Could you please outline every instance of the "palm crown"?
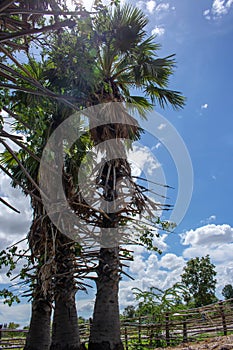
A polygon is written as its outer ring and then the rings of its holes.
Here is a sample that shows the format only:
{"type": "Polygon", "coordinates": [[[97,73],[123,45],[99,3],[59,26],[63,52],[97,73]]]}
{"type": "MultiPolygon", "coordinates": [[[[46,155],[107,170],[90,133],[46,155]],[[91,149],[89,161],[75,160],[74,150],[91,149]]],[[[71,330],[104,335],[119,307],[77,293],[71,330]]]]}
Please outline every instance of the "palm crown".
{"type": "Polygon", "coordinates": [[[94,28],[94,35],[93,42],[95,46],[97,54],[97,65],[101,81],[99,88],[100,95],[99,102],[105,100],[106,94],[120,100],[124,99],[125,101],[132,102],[147,109],[157,102],[163,107],[169,104],[178,109],[184,105],[184,97],[178,92],[167,89],[170,74],[172,74],[175,63],[173,55],[163,58],[157,58],[157,52],[160,46],[154,42],[155,36],[147,37],[145,28],[148,22],[147,18],[140,9],[127,5],[120,7],[118,4],[114,9],[108,8],[108,15],[106,16],[101,13],[95,19],[93,24],[94,28]],[[130,90],[132,88],[139,89],[142,96],[132,96],[130,90]]]}

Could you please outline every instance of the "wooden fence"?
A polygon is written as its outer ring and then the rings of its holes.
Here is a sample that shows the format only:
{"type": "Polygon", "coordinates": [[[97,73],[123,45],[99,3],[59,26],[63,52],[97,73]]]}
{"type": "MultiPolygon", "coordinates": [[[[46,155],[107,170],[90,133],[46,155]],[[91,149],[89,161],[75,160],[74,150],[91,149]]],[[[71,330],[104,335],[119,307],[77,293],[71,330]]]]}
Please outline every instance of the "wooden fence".
{"type": "Polygon", "coordinates": [[[16,349],[19,350],[23,349],[23,348],[25,344],[26,335],[28,331],[29,330],[21,330],[15,329],[1,328],[1,324],[0,326],[0,350],[16,349]]]}
{"type": "MultiPolygon", "coordinates": [[[[137,318],[123,319],[121,323],[121,328],[122,340],[126,350],[131,350],[161,347],[165,347],[171,345],[175,345],[183,342],[201,340],[218,335],[226,335],[233,331],[233,299],[221,302],[200,308],[185,310],[181,310],[174,312],[167,312],[158,316],[146,316],[137,318]]],[[[15,330],[3,328],[0,331],[0,350],[16,349],[20,350],[24,347],[27,330],[15,330]]],[[[83,344],[88,342],[90,327],[88,322],[80,324],[80,337],[83,344]]]]}
{"type": "Polygon", "coordinates": [[[140,345],[144,348],[148,348],[165,347],[171,345],[175,345],[184,342],[201,340],[218,335],[226,335],[233,331],[233,299],[227,300],[229,301],[220,302],[207,306],[199,308],[186,310],[181,310],[174,312],[167,312],[161,315],[156,315],[153,321],[153,316],[124,320],[122,323],[122,339],[125,345],[125,350],[138,349],[140,345]]]}

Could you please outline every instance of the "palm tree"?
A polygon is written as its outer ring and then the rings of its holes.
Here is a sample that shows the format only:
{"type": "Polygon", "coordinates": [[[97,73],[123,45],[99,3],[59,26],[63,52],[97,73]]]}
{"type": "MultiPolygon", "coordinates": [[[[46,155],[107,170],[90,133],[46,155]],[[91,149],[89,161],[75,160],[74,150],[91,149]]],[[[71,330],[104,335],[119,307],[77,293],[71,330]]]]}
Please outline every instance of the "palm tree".
{"type": "MultiPolygon", "coordinates": [[[[95,87],[95,92],[89,96],[89,103],[93,105],[116,101],[132,103],[144,117],[147,110],[151,109],[154,103],[158,102],[160,106],[164,107],[169,104],[174,108],[181,108],[184,104],[184,99],[179,92],[167,89],[168,79],[173,72],[175,62],[173,56],[166,57],[161,59],[156,57],[159,46],[154,43],[154,37],[146,37],[145,27],[147,23],[147,17],[138,9],[128,5],[121,6],[117,4],[114,8],[105,8],[105,15],[101,13],[94,18],[93,25],[93,43],[96,51],[98,76],[101,77],[95,87]],[[131,87],[138,89],[145,96],[132,96],[130,92],[131,87]]],[[[123,349],[120,334],[120,329],[118,296],[120,263],[119,258],[119,246],[114,245],[109,247],[101,247],[99,254],[99,262],[96,281],[97,291],[89,344],[89,349],[123,349]]],[[[134,140],[140,137],[140,128],[134,119],[129,118],[126,111],[120,111],[121,124],[119,124],[119,113],[114,121],[114,112],[108,111],[112,117],[109,123],[103,118],[104,125],[91,129],[91,136],[95,145],[110,139],[116,140],[116,147],[125,147],[121,143],[120,138],[134,140]]],[[[106,148],[106,162],[97,177],[97,182],[103,189],[103,198],[111,203],[118,196],[116,184],[123,177],[127,177],[132,185],[133,181],[126,157],[112,159],[106,148]]],[[[108,231],[121,225],[122,216],[118,212],[106,214],[98,224],[103,234],[103,228],[108,229],[108,231]]],[[[137,201],[130,214],[141,213],[146,207],[145,198],[142,202],[137,201]]],[[[133,202],[136,195],[140,196],[140,189],[134,188],[133,202]]]]}
{"type": "MultiPolygon", "coordinates": [[[[13,179],[14,185],[20,185],[26,194],[30,194],[34,216],[29,235],[29,243],[33,260],[36,265],[36,274],[32,284],[33,293],[32,316],[25,349],[48,349],[50,345],[50,319],[52,302],[55,298],[55,307],[52,340],[51,349],[78,349],[80,345],[75,301],[76,285],[74,277],[75,267],[74,259],[75,243],[60,234],[47,218],[41,199],[37,182],[38,174],[38,165],[43,147],[49,134],[70,112],[70,108],[60,108],[60,114],[48,109],[44,98],[38,98],[18,92],[13,99],[15,103],[5,110],[18,122],[18,129],[22,131],[26,127],[27,134],[29,123],[35,134],[29,140],[30,147],[25,147],[24,143],[19,144],[25,151],[16,155],[3,140],[2,142],[7,149],[4,158],[6,167],[0,167],[13,179]],[[46,119],[43,109],[47,111],[50,121],[46,119]],[[35,122],[36,115],[39,121],[37,126],[35,122]],[[33,153],[36,160],[30,157],[33,153]],[[35,105],[39,102],[40,108],[35,105]]],[[[26,0],[20,2],[20,6],[14,1],[3,4],[0,8],[0,16],[4,16],[5,30],[1,39],[1,49],[7,57],[15,63],[15,68],[2,64],[1,75],[1,87],[14,89],[38,96],[48,96],[59,100],[64,100],[61,96],[56,95],[56,91],[61,92],[55,81],[51,84],[52,92],[46,88],[40,75],[40,64],[30,61],[31,65],[26,66],[21,64],[11,53],[16,49],[27,50],[28,44],[26,38],[24,44],[17,45],[14,39],[19,37],[42,32],[54,30],[67,26],[76,24],[73,20],[59,21],[58,16],[67,14],[67,8],[61,8],[53,0],[45,2],[32,3],[26,0]],[[44,14],[54,15],[55,20],[53,25],[34,28],[34,24],[44,14]],[[13,16],[19,16],[16,21],[13,16]],[[47,11],[49,5],[52,10],[47,11]]],[[[11,138],[15,137],[6,133],[2,130],[0,136],[11,138]]],[[[16,209],[1,199],[3,203],[9,206],[14,210],[16,209]]],[[[68,14],[77,15],[77,12],[68,14]]],[[[52,82],[51,75],[48,81],[52,82]]],[[[67,105],[72,105],[65,100],[67,105]]],[[[64,88],[64,80],[61,88],[64,88]]]]}
{"type": "MultiPolygon", "coordinates": [[[[31,196],[34,217],[29,236],[29,241],[33,259],[36,263],[37,267],[36,277],[33,284],[33,301],[31,322],[25,349],[29,350],[33,347],[48,349],[50,344],[49,327],[51,311],[51,303],[55,298],[55,307],[52,340],[51,349],[78,349],[80,345],[78,330],[77,315],[75,303],[76,283],[74,275],[77,270],[74,260],[75,243],[60,234],[48,219],[42,204],[37,182],[38,178],[38,162],[47,139],[52,132],[72,111],[70,107],[79,108],[81,98],[77,96],[72,99],[76,106],[62,97],[63,90],[69,90],[73,86],[72,92],[76,90],[78,94],[84,95],[84,89],[80,85],[83,79],[73,81],[68,71],[64,73],[64,67],[58,66],[57,70],[51,69],[52,65],[45,67],[29,58],[29,65],[22,65],[9,54],[16,66],[15,68],[10,68],[8,76],[3,74],[3,79],[13,81],[15,85],[3,84],[2,86],[18,90],[10,99],[5,111],[17,120],[18,130],[28,133],[28,148],[23,143],[19,145],[25,150],[16,155],[4,142],[7,152],[2,159],[6,166],[1,168],[12,178],[14,184],[21,186],[26,194],[31,196]],[[43,331],[44,337],[36,327],[40,322],[44,324],[43,331]],[[58,102],[53,103],[42,96],[47,96],[58,101],[62,101],[63,105],[58,102]],[[59,68],[62,68],[62,78],[59,74],[59,68]],[[49,90],[45,81],[49,81],[49,90]],[[64,107],[64,103],[69,106],[64,107]]],[[[65,32],[64,37],[55,31],[54,35],[60,40],[64,40],[67,45],[65,32]]],[[[83,60],[91,58],[86,54],[83,60]]],[[[20,8],[12,6],[19,12],[20,8]]],[[[79,52],[81,58],[83,52],[79,52]]],[[[8,71],[8,67],[2,67],[8,71]]],[[[55,7],[55,2],[51,1],[55,7]]],[[[79,35],[77,40],[79,44],[79,35]]]]}
{"type": "MultiPolygon", "coordinates": [[[[19,77],[19,72],[10,66],[9,61],[11,61],[18,67],[22,67],[20,60],[14,53],[20,51],[25,53],[29,51],[30,45],[36,41],[31,35],[59,30],[64,27],[72,27],[76,24],[74,20],[65,18],[67,14],[76,16],[83,13],[79,11],[70,12],[68,8],[65,0],[60,1],[52,0],[35,1],[27,0],[20,0],[18,1],[12,0],[10,1],[1,1],[0,8],[0,20],[1,24],[0,33],[0,48],[1,56],[0,63],[1,67],[0,72],[0,88],[12,89],[25,91],[25,86],[24,88],[18,83],[16,78],[19,77]],[[45,19],[47,15],[53,17],[53,23],[47,26],[45,19]]],[[[30,80],[31,86],[26,90],[29,93],[44,95],[49,94],[49,91],[43,88],[37,80],[30,80]],[[35,88],[40,90],[36,92],[35,88]]],[[[18,140],[18,145],[22,146],[20,138],[10,134],[3,130],[4,119],[0,115],[0,143],[2,139],[11,139],[18,140]]],[[[18,213],[17,207],[15,208],[0,196],[0,202],[18,213]]],[[[7,92],[4,90],[4,106],[6,103],[6,98],[7,92]]],[[[53,97],[57,98],[59,97],[52,94],[53,97]]],[[[17,116],[10,115],[13,117],[17,119],[17,116]]]]}
{"type": "MultiPolygon", "coordinates": [[[[104,8],[105,15],[98,14],[92,18],[87,16],[79,30],[82,36],[77,36],[76,42],[74,29],[62,33],[66,52],[60,42],[51,53],[47,52],[52,61],[49,79],[49,86],[46,81],[46,90],[48,86],[53,93],[48,96],[53,97],[66,92],[67,80],[70,85],[69,96],[74,104],[85,107],[114,101],[128,102],[137,107],[141,114],[145,115],[146,110],[150,109],[156,101],[163,107],[170,103],[174,108],[182,107],[184,100],[180,93],[167,89],[168,77],[172,74],[174,65],[174,57],[170,56],[162,59],[155,57],[159,46],[153,43],[153,37],[147,38],[145,30],[147,20],[141,11],[126,5],[122,7],[118,6],[110,9],[104,8]],[[138,89],[140,96],[132,96],[129,90],[133,87],[138,89]],[[78,53],[83,54],[83,49],[85,54],[83,61],[79,55],[80,62],[75,58],[78,53]],[[87,58],[92,63],[85,66],[84,59],[87,58]],[[64,75],[64,66],[67,73],[71,67],[70,75],[64,75]],[[77,51],[69,50],[67,43],[77,51]],[[66,40],[72,36],[72,42],[66,40]]],[[[97,294],[89,345],[90,349],[101,347],[105,349],[121,349],[119,318],[118,293],[120,263],[119,258],[119,245],[111,247],[101,247],[99,254],[99,264],[97,270],[97,294]]],[[[133,203],[128,213],[141,213],[145,205],[145,199],[132,179],[130,167],[125,157],[119,157],[108,162],[100,169],[97,182],[100,187],[104,188],[103,197],[108,203],[115,199],[118,194],[115,187],[118,180],[125,176],[134,188],[133,203]]],[[[120,124],[118,116],[116,125],[113,120],[101,127],[93,128],[90,133],[94,144],[97,145],[107,137],[117,141],[121,138],[134,140],[140,137],[140,129],[137,123],[131,118],[134,127],[128,127],[128,114],[123,110],[120,124]]],[[[96,225],[103,232],[119,227],[126,220],[118,212],[100,216],[96,219],[96,214],[92,216],[96,221],[96,225]]],[[[52,347],[55,348],[59,346],[57,341],[61,327],[57,325],[58,319],[62,320],[62,306],[67,305],[67,301],[74,301],[74,286],[71,282],[70,299],[66,295],[57,293],[58,318],[56,316],[53,330],[54,334],[52,347]],[[54,336],[56,331],[58,336],[54,336]]],[[[86,217],[89,223],[94,208],[87,208],[86,213],[80,212],[80,206],[76,210],[77,214],[86,217]]],[[[55,128],[70,113],[70,109],[68,113],[60,113],[58,118],[53,119],[55,128]]],[[[60,289],[65,289],[68,279],[60,278],[60,289]]],[[[70,243],[62,241],[60,247],[66,252],[65,248],[70,243]]],[[[72,249],[70,249],[71,261],[74,257],[72,249]]],[[[66,318],[64,326],[68,324],[70,319],[66,318]]],[[[58,254],[66,259],[59,251],[57,246],[58,254]]],[[[124,154],[124,147],[122,143],[122,151],[124,154]]],[[[62,277],[64,271],[60,270],[62,277]]],[[[20,113],[20,108],[15,110],[20,113]]],[[[36,142],[34,137],[31,142],[36,142]]]]}
{"type": "Polygon", "coordinates": [[[45,217],[45,213],[39,192],[25,175],[30,173],[30,177],[36,179],[36,175],[38,170],[38,162],[34,159],[21,151],[18,155],[13,150],[9,149],[1,155],[1,164],[12,179],[12,185],[16,187],[19,183],[25,189],[24,193],[27,194],[31,193],[31,203],[33,211],[33,219],[28,236],[28,240],[31,253],[30,259],[31,263],[30,272],[25,271],[27,279],[30,274],[30,288],[32,292],[32,296],[33,300],[30,327],[26,342],[25,349],[49,349],[50,341],[50,320],[52,308],[52,301],[53,301],[51,284],[52,280],[50,271],[52,266],[49,262],[50,257],[53,256],[53,246],[48,234],[51,224],[45,217]],[[21,165],[23,164],[25,171],[22,170],[21,165]],[[46,272],[47,279],[44,278],[46,272]],[[33,267],[34,273],[31,272],[33,267]],[[43,269],[44,275],[41,274],[43,269]]]}
{"type": "MultiPolygon", "coordinates": [[[[86,52],[85,48],[89,48],[92,57],[95,61],[94,70],[92,65],[86,76],[80,70],[79,75],[75,74],[77,63],[76,53],[60,42],[55,43],[56,50],[50,56],[56,67],[60,67],[60,73],[55,78],[61,82],[63,78],[61,67],[65,67],[72,72],[73,79],[79,82],[79,88],[71,90],[72,97],[78,98],[81,104],[85,107],[116,101],[121,102],[130,102],[132,107],[136,106],[140,113],[145,116],[146,110],[150,109],[156,101],[163,107],[170,103],[175,109],[183,106],[184,99],[179,92],[167,89],[168,79],[173,72],[175,62],[173,55],[162,59],[155,57],[159,46],[153,42],[154,37],[147,38],[145,28],[147,20],[141,11],[125,4],[122,8],[118,5],[113,8],[103,7],[104,11],[92,18],[88,15],[84,23],[84,28],[79,28],[87,39],[80,42],[72,38],[72,32],[66,34],[72,47],[86,52]],[[130,88],[137,88],[142,96],[131,96],[130,88]],[[84,83],[84,87],[80,83],[80,78],[84,83]]],[[[90,349],[101,347],[115,349],[122,347],[120,337],[118,295],[119,273],[120,268],[119,255],[119,246],[101,248],[99,254],[99,264],[97,270],[97,293],[89,345],[90,349]]],[[[134,140],[140,137],[140,128],[133,118],[129,118],[128,114],[123,110],[121,122],[119,124],[119,115],[109,123],[103,120],[104,126],[95,128],[90,120],[91,137],[95,146],[107,139],[117,140],[119,145],[119,139],[124,138],[134,140]]],[[[103,190],[103,198],[110,203],[118,195],[113,187],[124,175],[134,187],[129,165],[125,157],[121,158],[115,158],[102,166],[97,176],[99,187],[110,189],[107,191],[103,190]]],[[[74,209],[78,215],[86,218],[87,223],[91,223],[99,227],[101,231],[118,227],[123,219],[121,215],[111,214],[98,217],[94,209],[90,207],[80,213],[80,206],[74,209]]],[[[142,196],[142,201],[137,201],[132,212],[140,213],[145,203],[142,196]]],[[[136,188],[137,195],[140,196],[139,188],[136,188]]],[[[122,155],[124,152],[124,145],[122,145],[122,155]]],[[[77,195],[76,204],[80,200],[77,195]]],[[[108,154],[105,159],[109,159],[108,154]]]]}
{"type": "MultiPolygon", "coordinates": [[[[37,0],[33,1],[29,0],[10,0],[8,1],[2,1],[0,5],[0,15],[1,27],[0,32],[1,36],[0,43],[0,48],[5,54],[8,48],[11,52],[17,50],[28,50],[28,46],[32,38],[30,36],[34,34],[38,34],[44,32],[53,31],[61,28],[65,26],[73,26],[75,22],[63,18],[68,14],[70,15],[74,14],[77,15],[77,11],[73,12],[69,12],[67,7],[66,0],[59,1],[51,0],[45,0],[41,1],[37,0]],[[54,23],[47,25],[44,20],[46,15],[54,17],[54,23]]],[[[5,73],[1,71],[0,76],[5,77],[5,73]]]]}
{"type": "MultiPolygon", "coordinates": [[[[46,213],[42,202],[38,184],[39,163],[42,151],[50,134],[71,112],[69,107],[57,108],[57,104],[42,97],[34,97],[23,92],[17,92],[10,98],[9,107],[9,112],[21,119],[17,124],[16,129],[27,134],[27,145],[23,145],[24,149],[16,153],[5,143],[7,150],[2,157],[2,162],[4,169],[11,177],[14,185],[19,185],[23,188],[25,193],[30,195],[33,212],[33,219],[28,238],[31,252],[31,259],[35,266],[36,271],[32,283],[32,313],[29,331],[25,346],[25,350],[36,349],[61,349],[79,349],[80,345],[77,314],[75,304],[76,284],[74,275],[77,270],[75,267],[74,254],[76,243],[61,234],[51,222],[46,213]],[[55,299],[55,305],[52,344],[50,338],[50,328],[52,304],[55,299]]],[[[30,64],[24,65],[24,70],[41,83],[47,78],[48,70],[46,64],[37,63],[31,59],[30,64]]]]}

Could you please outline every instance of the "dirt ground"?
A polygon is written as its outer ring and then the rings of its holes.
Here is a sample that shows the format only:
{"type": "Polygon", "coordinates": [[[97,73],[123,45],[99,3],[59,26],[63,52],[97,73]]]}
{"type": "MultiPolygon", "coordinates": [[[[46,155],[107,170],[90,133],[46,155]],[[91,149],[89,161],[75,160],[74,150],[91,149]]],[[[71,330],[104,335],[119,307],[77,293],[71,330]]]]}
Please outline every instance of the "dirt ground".
{"type": "MultiPolygon", "coordinates": [[[[207,340],[194,343],[187,343],[174,347],[167,347],[166,350],[197,350],[201,349],[220,350],[228,350],[233,349],[233,335],[229,335],[231,336],[221,336],[213,338],[207,340]]],[[[157,348],[156,350],[160,349],[162,350],[162,348],[157,348]]]]}

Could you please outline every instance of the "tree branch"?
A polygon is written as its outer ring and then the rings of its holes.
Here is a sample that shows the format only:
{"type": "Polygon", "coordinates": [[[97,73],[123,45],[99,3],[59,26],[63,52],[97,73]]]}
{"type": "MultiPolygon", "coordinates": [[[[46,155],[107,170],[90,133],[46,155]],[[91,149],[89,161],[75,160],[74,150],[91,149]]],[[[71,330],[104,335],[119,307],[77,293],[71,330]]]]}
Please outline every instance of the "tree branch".
{"type": "Polygon", "coordinates": [[[0,196],[0,202],[1,202],[8,207],[14,211],[20,214],[20,211],[15,208],[7,202],[2,198],[0,196]]]}
{"type": "Polygon", "coordinates": [[[0,38],[0,43],[3,43],[9,40],[33,34],[40,33],[48,31],[56,30],[66,26],[71,27],[75,26],[75,21],[69,19],[61,22],[58,22],[52,25],[41,27],[43,28],[34,28],[15,33],[9,34],[4,36],[0,38]]]}

